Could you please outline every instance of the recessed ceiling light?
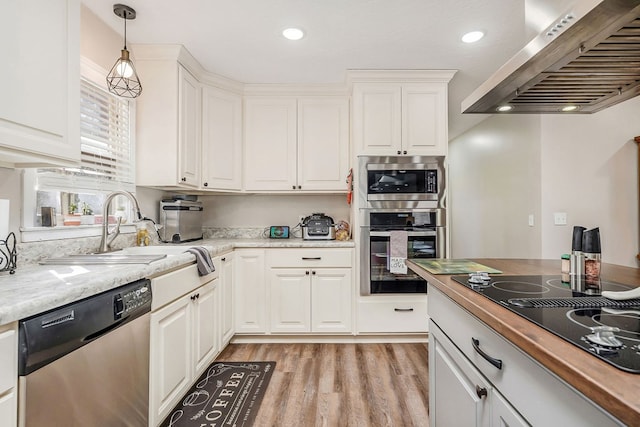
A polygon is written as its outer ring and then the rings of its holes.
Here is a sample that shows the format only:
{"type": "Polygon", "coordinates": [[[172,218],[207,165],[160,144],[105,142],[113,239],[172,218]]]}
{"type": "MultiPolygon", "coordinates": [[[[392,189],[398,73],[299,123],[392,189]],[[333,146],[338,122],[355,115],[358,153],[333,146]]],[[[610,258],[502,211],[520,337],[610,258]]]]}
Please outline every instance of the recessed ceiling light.
{"type": "Polygon", "coordinates": [[[290,40],[299,40],[303,38],[304,37],[304,33],[301,29],[297,28],[288,28],[282,31],[282,35],[286,38],[290,40]]]}
{"type": "Polygon", "coordinates": [[[579,106],[573,105],[569,105],[562,107],[561,111],[566,112],[577,111],[579,108],[579,106]]]}
{"type": "Polygon", "coordinates": [[[480,31],[472,31],[467,33],[462,36],[461,40],[466,43],[473,43],[479,41],[484,36],[484,32],[480,31]]]}
{"type": "Polygon", "coordinates": [[[512,110],[513,108],[512,106],[508,105],[501,105],[503,106],[499,106],[496,110],[500,112],[507,112],[512,110]]]}

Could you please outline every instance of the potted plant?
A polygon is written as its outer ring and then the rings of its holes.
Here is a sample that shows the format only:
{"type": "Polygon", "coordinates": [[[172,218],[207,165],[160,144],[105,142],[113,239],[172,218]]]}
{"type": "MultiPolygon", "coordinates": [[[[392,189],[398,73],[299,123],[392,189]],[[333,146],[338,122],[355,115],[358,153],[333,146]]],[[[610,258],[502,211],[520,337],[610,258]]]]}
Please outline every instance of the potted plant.
{"type": "Polygon", "coordinates": [[[85,202],[82,203],[82,207],[81,224],[84,225],[91,225],[95,224],[95,217],[94,217],[92,208],[85,202]]]}

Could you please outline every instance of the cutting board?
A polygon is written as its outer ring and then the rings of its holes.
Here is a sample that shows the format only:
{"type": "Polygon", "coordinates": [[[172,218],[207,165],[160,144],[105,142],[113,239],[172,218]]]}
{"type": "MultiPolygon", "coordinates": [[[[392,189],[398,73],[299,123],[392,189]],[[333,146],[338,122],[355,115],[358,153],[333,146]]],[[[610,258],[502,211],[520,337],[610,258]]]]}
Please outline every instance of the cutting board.
{"type": "Polygon", "coordinates": [[[432,274],[463,274],[477,272],[484,272],[497,274],[502,272],[502,271],[465,259],[410,259],[412,261],[432,274]]]}

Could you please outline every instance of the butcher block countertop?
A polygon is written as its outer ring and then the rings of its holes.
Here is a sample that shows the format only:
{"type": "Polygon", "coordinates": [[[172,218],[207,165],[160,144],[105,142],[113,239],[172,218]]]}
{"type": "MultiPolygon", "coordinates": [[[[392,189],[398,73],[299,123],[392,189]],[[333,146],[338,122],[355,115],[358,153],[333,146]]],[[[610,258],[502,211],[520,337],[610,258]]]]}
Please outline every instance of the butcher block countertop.
{"type": "MultiPolygon", "coordinates": [[[[494,302],[453,280],[450,275],[433,275],[418,265],[408,260],[407,265],[427,281],[429,285],[437,288],[458,304],[567,383],[627,425],[640,425],[640,375],[624,372],[593,356],[494,302]]],[[[504,275],[531,275],[560,274],[560,260],[490,259],[472,259],[476,262],[502,271],[504,275]]],[[[640,269],[609,264],[602,264],[601,279],[636,286],[640,285],[640,269]]]]}

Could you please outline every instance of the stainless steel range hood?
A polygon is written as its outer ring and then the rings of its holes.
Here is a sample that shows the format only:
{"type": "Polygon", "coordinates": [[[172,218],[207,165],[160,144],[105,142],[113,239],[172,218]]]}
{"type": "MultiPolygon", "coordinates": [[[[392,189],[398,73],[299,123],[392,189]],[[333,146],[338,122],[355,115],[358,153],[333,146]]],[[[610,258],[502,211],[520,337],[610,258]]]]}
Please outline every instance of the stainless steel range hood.
{"type": "Polygon", "coordinates": [[[640,0],[579,0],[561,14],[555,22],[537,36],[484,83],[462,102],[462,113],[496,113],[501,106],[508,105],[513,108],[507,113],[560,113],[565,106],[574,106],[573,113],[593,113],[636,96],[640,93],[640,0]]]}

